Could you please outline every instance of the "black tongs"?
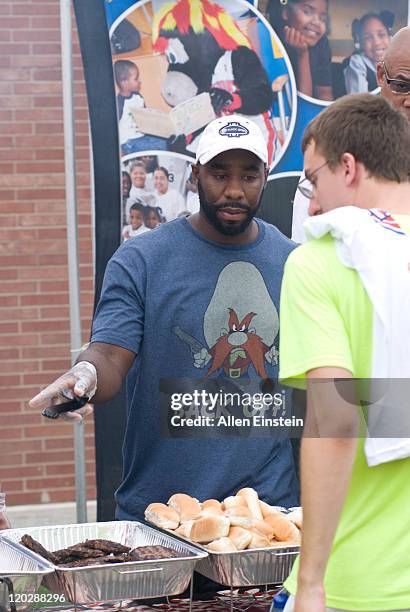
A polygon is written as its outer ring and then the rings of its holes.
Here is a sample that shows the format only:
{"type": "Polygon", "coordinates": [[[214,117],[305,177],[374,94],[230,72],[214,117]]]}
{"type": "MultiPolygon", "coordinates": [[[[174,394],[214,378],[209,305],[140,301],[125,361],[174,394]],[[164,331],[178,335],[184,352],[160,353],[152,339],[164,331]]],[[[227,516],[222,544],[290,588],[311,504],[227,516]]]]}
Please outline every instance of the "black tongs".
{"type": "Polygon", "coordinates": [[[49,406],[42,411],[42,415],[48,418],[52,419],[56,419],[60,414],[77,410],[89,402],[89,397],[73,397],[67,394],[67,392],[63,390],[59,394],[65,401],[59,404],[49,406]]]}

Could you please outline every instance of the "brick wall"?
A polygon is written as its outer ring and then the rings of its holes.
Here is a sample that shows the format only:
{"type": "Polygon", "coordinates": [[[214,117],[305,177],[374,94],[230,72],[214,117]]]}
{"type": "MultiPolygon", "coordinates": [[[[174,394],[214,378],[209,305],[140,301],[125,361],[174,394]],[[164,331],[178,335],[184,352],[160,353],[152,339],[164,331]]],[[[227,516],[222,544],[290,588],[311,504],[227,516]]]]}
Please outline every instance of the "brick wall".
{"type": "MultiPolygon", "coordinates": [[[[59,9],[59,0],[1,0],[0,5],[0,485],[7,494],[8,505],[74,500],[73,429],[69,424],[48,421],[27,406],[28,399],[70,366],[70,354],[65,190],[59,9]]],[[[88,339],[93,299],[93,275],[88,121],[87,105],[79,46],[74,32],[74,63],[78,208],[78,227],[80,258],[81,309],[84,342],[88,339]]],[[[95,498],[94,438],[92,418],[86,424],[86,443],[88,499],[95,498]]]]}

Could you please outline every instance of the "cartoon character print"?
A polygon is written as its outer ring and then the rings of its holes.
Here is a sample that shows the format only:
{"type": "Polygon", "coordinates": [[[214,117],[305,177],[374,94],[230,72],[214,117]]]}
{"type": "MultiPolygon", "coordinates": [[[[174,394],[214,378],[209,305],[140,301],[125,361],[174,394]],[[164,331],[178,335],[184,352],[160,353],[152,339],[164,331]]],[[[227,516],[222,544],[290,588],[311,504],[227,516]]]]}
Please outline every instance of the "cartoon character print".
{"type": "MultiPolygon", "coordinates": [[[[166,4],[155,14],[153,28],[153,48],[166,56],[168,63],[167,73],[161,87],[161,92],[166,102],[172,106],[203,92],[209,92],[212,105],[216,116],[238,113],[247,116],[258,124],[267,141],[270,163],[274,155],[276,143],[276,133],[272,124],[271,113],[273,101],[273,92],[265,69],[249,38],[224,8],[209,0],[177,0],[166,4]]],[[[196,152],[198,133],[187,135],[184,145],[188,151],[196,152]]],[[[174,145],[170,144],[172,151],[174,145]]]]}
{"type": "Polygon", "coordinates": [[[186,331],[177,326],[172,330],[180,339],[190,347],[194,366],[198,369],[206,369],[205,378],[215,375],[222,375],[233,380],[248,377],[252,365],[259,378],[268,379],[267,365],[275,366],[278,362],[278,353],[275,343],[279,328],[279,320],[277,311],[260,271],[250,262],[233,262],[225,267],[220,273],[211,299],[204,315],[203,328],[206,343],[200,342],[186,331]]]}

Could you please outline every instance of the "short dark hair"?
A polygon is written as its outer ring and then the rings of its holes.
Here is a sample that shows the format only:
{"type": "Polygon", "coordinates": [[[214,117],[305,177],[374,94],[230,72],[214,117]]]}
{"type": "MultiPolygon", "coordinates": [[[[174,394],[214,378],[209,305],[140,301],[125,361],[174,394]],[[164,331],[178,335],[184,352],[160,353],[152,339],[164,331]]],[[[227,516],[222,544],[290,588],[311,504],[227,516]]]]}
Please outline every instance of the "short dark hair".
{"type": "Polygon", "coordinates": [[[150,206],[145,206],[144,209],[144,219],[147,219],[149,215],[153,212],[157,217],[160,222],[162,221],[162,217],[161,212],[162,214],[162,209],[158,207],[150,206]]]}
{"type": "MultiPolygon", "coordinates": [[[[281,32],[286,24],[286,22],[283,17],[283,11],[288,8],[292,9],[294,5],[300,4],[307,1],[305,0],[287,0],[285,3],[281,0],[269,0],[267,10],[268,20],[275,30],[281,32]]],[[[329,5],[329,0],[326,0],[327,5],[329,5]]]]}
{"type": "Polygon", "coordinates": [[[121,87],[121,83],[128,78],[129,74],[132,69],[138,69],[135,63],[129,60],[117,60],[114,64],[114,75],[115,81],[118,87],[121,87]]]}
{"type": "Polygon", "coordinates": [[[146,173],[146,168],[144,163],[142,161],[138,160],[135,160],[130,164],[129,169],[129,173],[131,174],[134,169],[134,168],[139,167],[143,169],[146,173]]]}
{"type": "Polygon", "coordinates": [[[360,44],[360,40],[362,36],[363,30],[369,20],[376,19],[380,21],[384,26],[389,35],[391,35],[394,22],[395,16],[391,11],[382,11],[379,13],[371,12],[364,15],[358,19],[354,19],[352,23],[352,36],[355,44],[360,44]]]}
{"type": "Polygon", "coordinates": [[[156,168],[154,172],[158,171],[162,171],[165,175],[168,180],[169,180],[169,172],[165,167],[161,166],[160,166],[156,168]]]}
{"type": "Polygon", "coordinates": [[[144,216],[145,205],[140,201],[133,203],[130,207],[129,211],[131,212],[131,210],[138,211],[142,213],[144,216]]]}
{"type": "Polygon", "coordinates": [[[382,97],[366,93],[345,96],[334,102],[307,125],[302,141],[303,154],[312,142],[325,158],[332,169],[338,165],[344,153],[349,153],[365,166],[370,177],[397,182],[405,182],[409,180],[410,164],[410,125],[403,113],[394,109],[388,101],[382,97]]]}

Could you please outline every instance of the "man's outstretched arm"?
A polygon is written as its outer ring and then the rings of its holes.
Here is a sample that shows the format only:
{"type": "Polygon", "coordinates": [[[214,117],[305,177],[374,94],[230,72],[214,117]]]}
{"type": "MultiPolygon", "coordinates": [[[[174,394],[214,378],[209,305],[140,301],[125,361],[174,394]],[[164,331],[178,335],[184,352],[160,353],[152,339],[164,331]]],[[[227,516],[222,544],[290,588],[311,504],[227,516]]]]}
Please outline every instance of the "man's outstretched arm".
{"type": "Polygon", "coordinates": [[[318,368],[308,372],[307,418],[301,449],[301,470],[302,504],[304,516],[301,553],[296,599],[294,612],[325,612],[325,596],[323,582],[327,563],[349,484],[357,447],[358,415],[355,406],[343,399],[336,387],[332,379],[349,379],[352,375],[348,370],[337,368],[318,368]]]}
{"type": "MultiPolygon", "coordinates": [[[[30,407],[41,410],[51,405],[62,403],[61,392],[68,392],[77,397],[87,396],[96,403],[102,403],[114,397],[120,389],[123,381],[136,356],[133,352],[115,345],[95,342],[89,345],[79,356],[76,364],[37,395],[29,403],[30,407]]],[[[80,417],[88,411],[81,409],[75,413],[66,413],[70,415],[75,415],[80,417]]]]}

